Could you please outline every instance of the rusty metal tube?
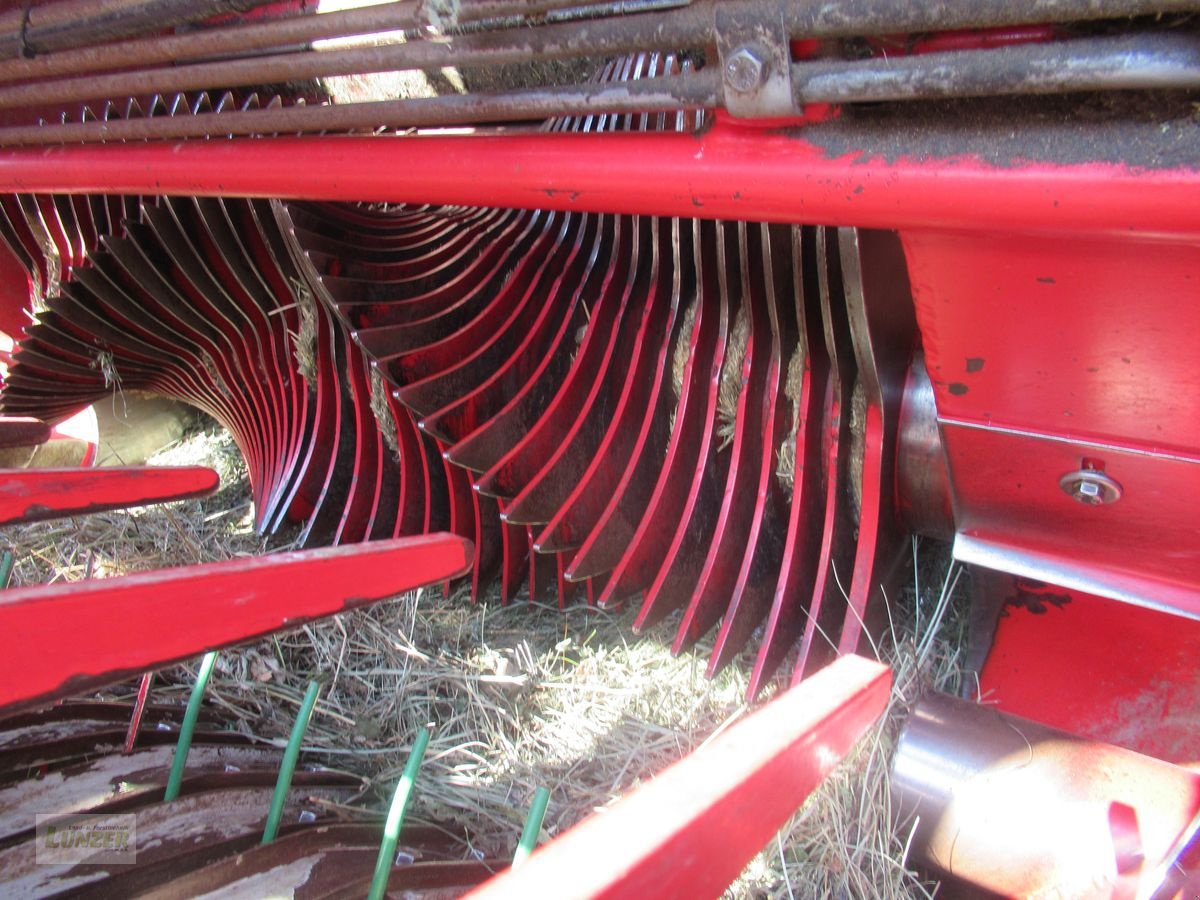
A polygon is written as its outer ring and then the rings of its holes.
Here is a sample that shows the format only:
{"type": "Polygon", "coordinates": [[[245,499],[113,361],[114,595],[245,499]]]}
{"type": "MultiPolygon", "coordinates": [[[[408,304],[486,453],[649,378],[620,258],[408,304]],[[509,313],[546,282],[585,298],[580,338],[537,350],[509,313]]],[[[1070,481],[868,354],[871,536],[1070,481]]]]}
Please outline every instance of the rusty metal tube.
{"type": "MultiPolygon", "coordinates": [[[[107,72],[116,69],[179,63],[277,48],[301,45],[317,40],[416,29],[429,24],[419,0],[398,0],[374,6],[317,14],[306,14],[268,20],[84,47],[74,50],[0,62],[0,83],[107,72]]],[[[474,22],[490,19],[541,15],[567,5],[577,6],[569,0],[541,0],[537,2],[498,2],[491,0],[462,3],[458,11],[458,22],[474,22]]]]}
{"type": "Polygon", "coordinates": [[[0,44],[7,52],[25,55],[58,51],[96,43],[156,32],[178,25],[202,21],[215,15],[242,12],[264,4],[267,0],[100,0],[75,0],[75,2],[48,3],[31,7],[0,39],[0,44]]]}
{"type": "MultiPolygon", "coordinates": [[[[0,88],[0,108],[57,104],[101,97],[126,96],[280,82],[327,76],[452,66],[484,66],[650,50],[672,51],[710,45],[714,39],[714,0],[699,0],[686,7],[670,11],[611,17],[590,22],[585,28],[569,21],[530,28],[471,34],[435,41],[419,40],[385,46],[280,54],[213,63],[199,63],[0,88]]],[[[907,31],[940,30],[1025,23],[1088,20],[1200,8],[1198,0],[1024,0],[1017,2],[990,0],[968,4],[951,2],[923,4],[896,3],[892,0],[840,0],[832,4],[786,2],[782,18],[792,37],[836,37],[907,31]]],[[[753,11],[753,0],[723,0],[725,6],[742,5],[753,11]]]]}
{"type": "Polygon", "coordinates": [[[1200,809],[1200,774],[1128,750],[1074,736],[988,707],[934,694],[918,704],[905,727],[894,759],[892,788],[898,815],[912,818],[915,824],[914,851],[935,867],[965,881],[1008,896],[1135,896],[1150,896],[1200,809]]]}
{"type": "Polygon", "coordinates": [[[851,61],[825,61],[795,65],[793,71],[793,92],[798,103],[874,102],[1015,94],[1040,94],[1119,89],[1194,89],[1200,86],[1200,38],[1194,33],[1159,33],[1085,39],[982,50],[851,61]]]}
{"type": "Polygon", "coordinates": [[[50,140],[67,143],[90,143],[130,140],[240,135],[294,134],[306,132],[372,130],[381,127],[427,127],[536,120],[568,114],[667,112],[716,106],[720,81],[714,71],[693,74],[645,79],[623,83],[554,87],[496,95],[476,94],[449,94],[442,97],[330,105],[279,107],[220,113],[78,122],[59,125],[0,128],[0,146],[40,145],[50,140]]]}

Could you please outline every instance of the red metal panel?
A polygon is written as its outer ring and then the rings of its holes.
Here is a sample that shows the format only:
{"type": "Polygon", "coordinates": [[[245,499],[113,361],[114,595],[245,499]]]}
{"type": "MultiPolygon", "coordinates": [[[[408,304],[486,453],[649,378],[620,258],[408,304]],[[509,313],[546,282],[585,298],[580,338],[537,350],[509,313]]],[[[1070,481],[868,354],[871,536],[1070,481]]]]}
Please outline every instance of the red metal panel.
{"type": "Polygon", "coordinates": [[[470,895],[477,900],[507,898],[690,898],[718,896],[879,716],[886,705],[891,678],[885,666],[849,655],[772,702],[604,812],[594,816],[533,854],[521,867],[492,880],[470,895]]]}
{"type": "Polygon", "coordinates": [[[7,191],[188,194],[402,202],[547,209],[788,222],[802,221],[884,228],[998,229],[1195,235],[1199,230],[1200,174],[1195,168],[1145,169],[1109,163],[994,165],[967,157],[885,159],[821,145],[819,129],[766,131],[720,122],[703,134],[563,133],[397,137],[292,137],[11,149],[0,152],[0,189],[7,191]],[[962,199],[987,193],[988,204],[964,203],[962,199]],[[396,172],[421,172],[421,178],[395,178],[396,172]]]}
{"type": "Polygon", "coordinates": [[[1200,458],[1176,459],[1152,456],[1099,445],[1047,438],[1043,435],[990,430],[943,419],[943,430],[953,482],[958,533],[954,553],[965,561],[1143,605],[1178,609],[1196,619],[1200,614],[1200,458]],[[1092,460],[1123,487],[1123,496],[1115,503],[1099,505],[1082,504],[1061,490],[1060,477],[1080,469],[1084,460],[1092,460]]]}
{"type": "Polygon", "coordinates": [[[1151,452],[1200,454],[1200,368],[1197,364],[1200,329],[1200,241],[1185,243],[1123,236],[1119,239],[992,234],[904,233],[903,237],[919,319],[926,341],[926,359],[940,415],[996,426],[1011,427],[1065,437],[1113,442],[1151,452]]]}
{"type": "Polygon", "coordinates": [[[0,598],[0,708],[15,709],[89,690],[151,668],[160,667],[218,647],[239,643],[284,627],[353,608],[469,571],[473,548],[470,541],[444,534],[162,570],[136,575],[6,591],[0,598]]]}
{"type": "Polygon", "coordinates": [[[95,469],[25,469],[0,471],[0,524],[35,521],[205,496],[214,492],[219,485],[219,476],[213,470],[202,467],[112,467],[95,469]]]}
{"type": "Polygon", "coordinates": [[[1008,712],[1029,717],[1080,736],[1108,742],[1172,762],[1193,767],[1200,763],[1200,682],[1195,675],[1200,652],[1200,622],[1010,575],[1004,578],[1003,611],[980,683],[981,697],[1008,712]]]}

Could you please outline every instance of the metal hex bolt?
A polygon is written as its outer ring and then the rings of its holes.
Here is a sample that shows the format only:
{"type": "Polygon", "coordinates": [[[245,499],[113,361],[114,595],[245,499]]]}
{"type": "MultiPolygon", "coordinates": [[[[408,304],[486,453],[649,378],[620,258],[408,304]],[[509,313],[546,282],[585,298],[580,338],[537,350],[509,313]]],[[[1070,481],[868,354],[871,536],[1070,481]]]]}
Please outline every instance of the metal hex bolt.
{"type": "Polygon", "coordinates": [[[766,65],[754,47],[743,46],[736,49],[726,60],[724,70],[725,82],[731,89],[740,93],[748,93],[759,87],[765,79],[766,65]]]}
{"type": "Polygon", "coordinates": [[[1090,469],[1084,469],[1063,475],[1059,483],[1062,490],[1078,502],[1088,505],[1099,505],[1113,503],[1120,499],[1123,493],[1121,485],[1101,471],[1090,469]]]}

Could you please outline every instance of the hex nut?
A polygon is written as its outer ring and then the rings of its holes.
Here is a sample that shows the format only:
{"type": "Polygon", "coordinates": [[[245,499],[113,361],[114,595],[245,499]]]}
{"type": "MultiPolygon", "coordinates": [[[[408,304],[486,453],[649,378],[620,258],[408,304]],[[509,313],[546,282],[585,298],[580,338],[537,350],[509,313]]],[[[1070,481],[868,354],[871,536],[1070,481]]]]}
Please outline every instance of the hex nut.
{"type": "Polygon", "coordinates": [[[726,58],[724,70],[725,82],[731,89],[740,93],[748,93],[758,88],[765,81],[766,67],[758,52],[751,46],[741,46],[726,58]]]}

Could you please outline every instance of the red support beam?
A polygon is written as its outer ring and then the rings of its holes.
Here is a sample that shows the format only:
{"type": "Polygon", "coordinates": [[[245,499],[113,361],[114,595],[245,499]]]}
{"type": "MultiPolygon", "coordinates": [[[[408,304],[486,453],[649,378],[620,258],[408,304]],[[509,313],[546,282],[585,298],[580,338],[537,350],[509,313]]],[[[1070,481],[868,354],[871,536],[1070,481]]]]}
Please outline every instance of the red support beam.
{"type": "Polygon", "coordinates": [[[219,487],[219,475],[206,467],[112,467],[102,468],[0,470],[0,525],[37,521],[207,496],[219,487]]]}
{"type": "Polygon", "coordinates": [[[357,607],[468,572],[473,554],[471,542],[453,535],[439,534],[303,552],[294,552],[96,580],[10,590],[0,595],[0,710],[7,712],[40,705],[220,648],[357,607]]]}
{"type": "Polygon", "coordinates": [[[0,448],[10,448],[42,444],[49,440],[52,426],[38,419],[27,417],[0,417],[0,448]]]}
{"type": "Polygon", "coordinates": [[[818,142],[820,131],[752,128],[720,122],[703,134],[655,133],[530,133],[380,137],[316,136],[74,146],[0,150],[0,191],[273,197],[529,208],[872,227],[1197,235],[1200,231],[1200,171],[1193,166],[1155,169],[1133,164],[1029,162],[1017,157],[997,165],[971,156],[972,147],[948,145],[939,158],[898,149],[888,156],[818,142]],[[420,173],[420,177],[397,177],[397,173],[420,173]],[[987,195],[987,204],[969,201],[987,195]]]}
{"type": "Polygon", "coordinates": [[[884,711],[892,679],[886,666],[855,656],[846,656],[809,678],[601,814],[595,815],[538,851],[520,869],[500,875],[469,896],[475,900],[524,900],[531,897],[582,898],[629,897],[688,898],[718,896],[884,711]]]}

